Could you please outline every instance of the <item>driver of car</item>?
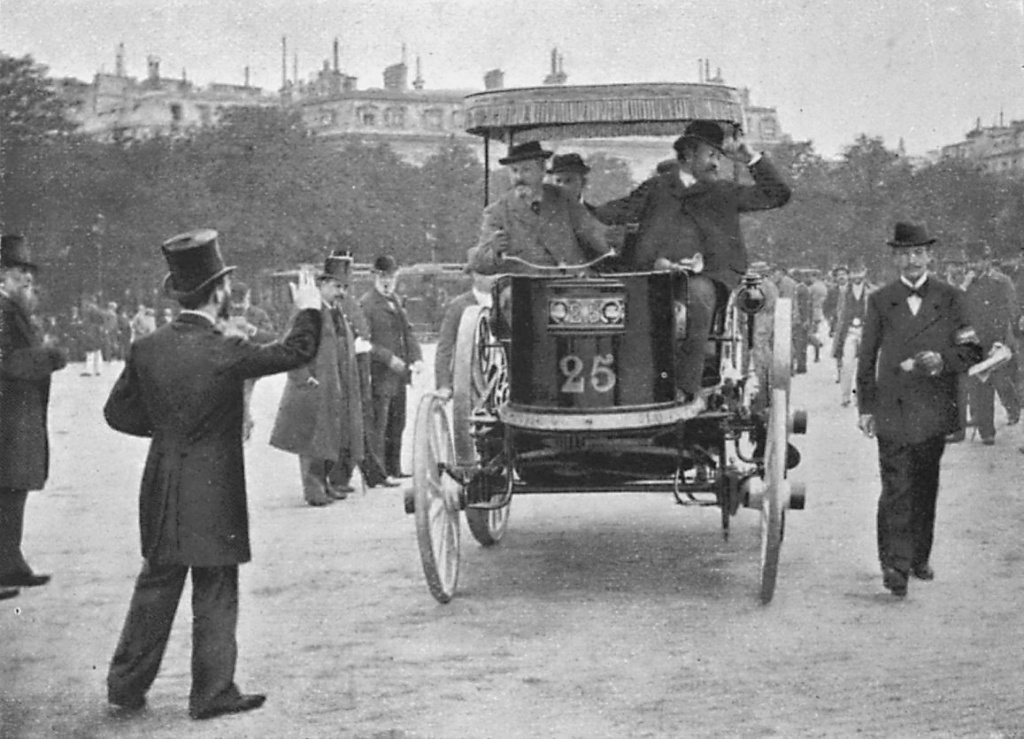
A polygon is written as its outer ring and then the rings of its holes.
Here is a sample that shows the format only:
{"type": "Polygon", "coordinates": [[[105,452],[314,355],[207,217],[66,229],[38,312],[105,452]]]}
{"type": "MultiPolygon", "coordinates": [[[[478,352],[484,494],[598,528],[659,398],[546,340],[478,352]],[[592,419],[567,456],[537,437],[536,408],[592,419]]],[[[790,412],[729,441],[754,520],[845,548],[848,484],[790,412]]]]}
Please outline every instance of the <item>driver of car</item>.
{"type": "Polygon", "coordinates": [[[557,186],[544,183],[545,161],[553,154],[534,141],[513,146],[499,163],[509,168],[513,185],[510,190],[485,209],[478,244],[467,251],[469,268],[480,274],[514,273],[523,274],[538,273],[536,269],[506,257],[516,257],[535,265],[556,267],[584,264],[610,251],[605,228],[578,199],[573,199],[557,186]]]}

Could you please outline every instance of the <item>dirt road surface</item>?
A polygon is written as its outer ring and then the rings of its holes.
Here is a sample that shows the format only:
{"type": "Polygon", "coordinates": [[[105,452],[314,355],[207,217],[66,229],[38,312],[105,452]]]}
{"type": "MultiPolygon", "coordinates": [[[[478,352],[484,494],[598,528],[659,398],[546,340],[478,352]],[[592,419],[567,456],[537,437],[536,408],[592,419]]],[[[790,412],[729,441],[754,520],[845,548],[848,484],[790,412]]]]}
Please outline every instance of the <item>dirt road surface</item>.
{"type": "Polygon", "coordinates": [[[459,593],[449,605],[436,604],[424,585],[411,517],[403,514],[400,490],[374,490],[320,510],[302,504],[297,460],[266,445],[284,378],[262,380],[254,396],[256,433],[246,452],[255,561],[243,567],[238,681],[243,690],[268,692],[267,706],[250,714],[194,723],[188,719],[190,612],[187,591],[146,712],[126,721],[107,716],[104,678],[140,564],[136,497],[147,443],[106,429],[100,411],[117,369],[113,364],[102,378],[80,377],[76,364],[56,376],[51,411],[52,469],[47,490],[29,497],[25,553],[36,569],[55,574],[52,583],[0,604],[0,737],[363,737],[377,739],[464,739],[486,737],[811,737],[1024,736],[1024,503],[1021,499],[1019,430],[1002,426],[994,448],[972,441],[948,448],[944,465],[932,583],[913,582],[907,599],[895,600],[882,588],[874,551],[874,510],[879,487],[875,446],[857,433],[853,408],[840,409],[830,361],[794,380],[794,401],[810,411],[810,436],[798,440],[805,459],[796,476],[808,483],[807,509],[789,514],[776,599],[766,608],[757,603],[758,515],[741,510],[728,543],[722,540],[717,509],[681,508],[664,495],[573,495],[516,497],[506,540],[485,551],[464,531],[459,593]]]}

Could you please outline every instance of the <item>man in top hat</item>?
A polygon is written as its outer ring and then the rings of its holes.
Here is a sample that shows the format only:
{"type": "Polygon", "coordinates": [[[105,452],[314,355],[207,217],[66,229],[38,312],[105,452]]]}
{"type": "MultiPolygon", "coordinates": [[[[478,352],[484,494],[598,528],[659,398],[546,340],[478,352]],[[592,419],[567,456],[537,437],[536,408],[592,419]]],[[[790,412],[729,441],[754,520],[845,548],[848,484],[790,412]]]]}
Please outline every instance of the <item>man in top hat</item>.
{"type": "Polygon", "coordinates": [[[499,163],[510,168],[512,188],[485,209],[478,243],[468,251],[468,262],[472,269],[480,274],[513,273],[526,274],[537,270],[505,257],[515,257],[535,265],[552,266],[583,264],[610,251],[604,226],[596,220],[578,198],[574,199],[561,188],[543,182],[545,174],[544,163],[553,154],[535,141],[514,145],[499,163]]]}
{"type": "Polygon", "coordinates": [[[337,307],[337,302],[349,279],[351,257],[332,254],[326,258],[323,270],[317,277],[321,298],[321,339],[316,357],[312,362],[290,371],[270,439],[270,444],[279,449],[298,455],[304,499],[310,506],[324,506],[347,497],[352,490],[348,483],[353,467],[363,461],[363,417],[356,351],[356,340],[351,327],[337,307]]]}
{"type": "MultiPolygon", "coordinates": [[[[1013,282],[996,268],[991,248],[983,242],[975,242],[968,246],[968,256],[974,276],[966,288],[966,302],[968,319],[977,332],[983,351],[989,353],[997,343],[1016,350],[1016,341],[1012,331],[1017,308],[1017,296],[1013,282]]],[[[995,445],[994,402],[996,392],[1006,410],[1010,426],[1020,421],[1021,407],[1014,380],[1017,369],[1009,364],[993,370],[983,382],[979,377],[968,380],[969,402],[971,413],[984,445],[995,445]]]]}
{"type": "Polygon", "coordinates": [[[723,127],[716,121],[692,120],[674,145],[679,165],[677,171],[668,171],[649,179],[624,198],[606,203],[594,212],[603,223],[622,225],[639,223],[639,232],[632,253],[622,255],[628,269],[678,269],[681,262],[701,253],[705,265],[702,273],[689,278],[686,336],[678,341],[677,388],[690,397],[701,389],[707,341],[716,305],[725,303],[727,293],[738,286],[749,262],[740,227],[740,214],[781,207],[790,199],[790,189],[765,155],[752,153],[737,132],[726,142],[723,127]],[[719,178],[719,170],[725,157],[749,168],[754,184],[745,185],[719,178]]]}
{"type": "Polygon", "coordinates": [[[369,340],[371,344],[371,384],[374,424],[370,439],[372,452],[382,462],[387,475],[394,478],[408,477],[403,471],[401,458],[402,436],[406,421],[406,385],[411,382],[413,372],[419,372],[423,365],[421,349],[402,304],[395,292],[399,265],[391,255],[377,256],[373,264],[374,286],[360,298],[360,305],[369,325],[369,340]]]}
{"type": "Polygon", "coordinates": [[[909,575],[925,581],[935,578],[930,562],[941,459],[947,434],[958,430],[957,376],[981,359],[982,351],[976,331],[970,326],[962,292],[929,274],[934,240],[920,224],[896,223],[893,239],[888,242],[900,277],[869,295],[858,364],[857,389],[860,429],[869,437],[877,437],[882,489],[877,511],[877,541],[884,586],[900,598],[907,593],[909,575]]]}
{"type": "Polygon", "coordinates": [[[24,514],[28,491],[43,490],[48,474],[49,460],[47,417],[52,373],[63,368],[67,361],[66,355],[53,344],[52,338],[44,338],[32,319],[37,305],[35,278],[38,268],[32,261],[25,239],[18,235],[3,235],[0,239],[0,600],[18,594],[18,587],[40,586],[49,581],[49,575],[35,574],[25,560],[22,551],[24,514]]]}
{"type": "Polygon", "coordinates": [[[128,360],[104,407],[105,419],[115,431],[152,438],[138,501],[143,564],[107,678],[108,700],[122,713],[144,708],[146,694],[157,674],[186,578],[191,571],[193,624],[192,685],[188,708],[193,719],[203,719],[260,708],[266,696],[241,693],[233,681],[237,655],[238,565],[251,559],[242,436],[244,382],[248,379],[281,372],[306,364],[316,355],[321,329],[320,296],[310,275],[302,274],[293,297],[298,313],[288,335],[280,342],[262,345],[221,333],[217,323],[230,315],[231,266],[224,266],[215,230],[203,229],[174,236],[161,247],[169,268],[164,291],[183,308],[174,320],[132,345],[128,360]]]}

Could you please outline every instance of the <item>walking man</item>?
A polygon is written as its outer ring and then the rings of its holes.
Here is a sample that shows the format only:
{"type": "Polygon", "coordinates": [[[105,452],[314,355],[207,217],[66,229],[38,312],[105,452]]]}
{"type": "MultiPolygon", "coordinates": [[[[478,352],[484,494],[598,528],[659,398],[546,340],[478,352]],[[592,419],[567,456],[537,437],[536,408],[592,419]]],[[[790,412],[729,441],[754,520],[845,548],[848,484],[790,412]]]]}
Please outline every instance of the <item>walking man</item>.
{"type": "Polygon", "coordinates": [[[42,586],[50,580],[49,575],[34,573],[22,554],[24,513],[29,491],[43,490],[48,474],[49,459],[47,417],[52,373],[63,368],[67,362],[66,354],[54,346],[52,337],[43,338],[32,319],[37,306],[34,278],[38,267],[33,264],[24,237],[4,234],[0,239],[0,600],[18,595],[18,587],[42,586]]]}
{"type": "Polygon", "coordinates": [[[842,406],[847,408],[850,404],[854,385],[854,379],[857,374],[857,362],[868,301],[868,296],[871,289],[866,282],[866,269],[860,267],[853,270],[850,277],[850,283],[841,299],[842,308],[833,344],[833,356],[837,361],[839,369],[839,380],[842,406]]]}
{"type": "Polygon", "coordinates": [[[877,514],[877,541],[884,586],[896,596],[906,596],[909,575],[925,581],[935,578],[930,562],[941,459],[947,434],[958,431],[957,376],[981,358],[982,352],[976,332],[969,325],[962,292],[929,274],[933,242],[923,226],[897,222],[890,245],[900,278],[869,296],[859,356],[857,379],[859,414],[858,427],[869,437],[877,437],[882,488],[877,514]]]}
{"type": "Polygon", "coordinates": [[[182,234],[164,242],[163,253],[170,270],[164,282],[166,293],[183,307],[175,319],[132,345],[127,363],[103,408],[109,426],[124,433],[152,438],[141,487],[139,514],[143,564],[107,678],[108,700],[122,712],[140,711],[145,705],[145,697],[158,672],[187,574],[192,573],[192,684],[188,711],[195,720],[260,708],[266,696],[241,693],[233,681],[237,657],[238,565],[250,560],[250,552],[243,444],[244,383],[248,379],[273,374],[306,364],[316,355],[320,332],[320,296],[310,276],[303,274],[293,296],[298,313],[288,335],[280,342],[262,345],[220,333],[217,323],[230,317],[231,267],[224,266],[215,231],[207,229],[182,234]]]}

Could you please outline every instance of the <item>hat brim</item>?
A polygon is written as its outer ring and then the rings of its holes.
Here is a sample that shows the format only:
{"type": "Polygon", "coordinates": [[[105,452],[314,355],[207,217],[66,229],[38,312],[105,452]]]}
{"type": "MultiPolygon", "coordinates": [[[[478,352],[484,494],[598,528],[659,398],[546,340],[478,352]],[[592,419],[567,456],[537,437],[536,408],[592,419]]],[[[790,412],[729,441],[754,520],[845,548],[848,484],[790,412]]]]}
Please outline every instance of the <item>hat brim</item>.
{"type": "Polygon", "coordinates": [[[897,241],[891,240],[886,243],[891,247],[896,248],[910,248],[920,246],[927,246],[937,242],[937,238],[931,238],[923,241],[897,241]]]}
{"type": "Polygon", "coordinates": [[[556,168],[551,168],[547,169],[547,174],[574,173],[584,175],[588,174],[592,169],[588,166],[584,165],[583,167],[575,166],[556,168]]]}
{"type": "Polygon", "coordinates": [[[543,150],[539,151],[517,156],[507,156],[498,160],[499,165],[505,166],[514,163],[523,161],[538,160],[545,161],[553,155],[553,151],[543,150]]]}
{"type": "Polygon", "coordinates": [[[0,268],[9,269],[24,269],[30,271],[34,274],[40,272],[40,267],[33,263],[18,260],[14,260],[1,264],[0,263],[0,268]]]}
{"type": "Polygon", "coordinates": [[[684,142],[689,141],[703,143],[708,145],[720,152],[724,155],[725,153],[723,145],[716,143],[711,140],[701,136],[689,135],[684,134],[680,139],[684,142]]]}
{"type": "Polygon", "coordinates": [[[165,295],[174,300],[182,300],[197,295],[204,289],[217,280],[229,274],[235,270],[237,266],[227,266],[222,269],[193,289],[188,291],[181,291],[174,288],[171,282],[172,274],[168,273],[164,278],[163,287],[165,295]]]}

